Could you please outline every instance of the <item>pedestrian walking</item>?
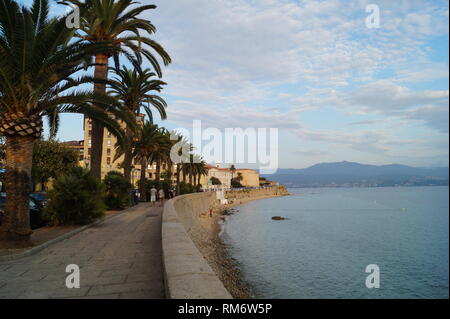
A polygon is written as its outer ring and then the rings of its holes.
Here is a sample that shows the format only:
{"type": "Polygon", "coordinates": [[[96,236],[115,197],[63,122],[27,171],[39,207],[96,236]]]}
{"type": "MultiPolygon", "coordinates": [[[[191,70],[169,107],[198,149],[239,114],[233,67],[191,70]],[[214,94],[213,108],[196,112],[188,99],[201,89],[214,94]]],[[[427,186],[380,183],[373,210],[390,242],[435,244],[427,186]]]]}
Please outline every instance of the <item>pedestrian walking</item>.
{"type": "Polygon", "coordinates": [[[151,206],[155,206],[156,201],[157,189],[154,187],[156,186],[152,186],[151,190],[150,191],[150,202],[151,206]]]}
{"type": "Polygon", "coordinates": [[[163,206],[164,202],[165,194],[164,190],[162,188],[159,190],[159,194],[160,206],[163,206]]]}

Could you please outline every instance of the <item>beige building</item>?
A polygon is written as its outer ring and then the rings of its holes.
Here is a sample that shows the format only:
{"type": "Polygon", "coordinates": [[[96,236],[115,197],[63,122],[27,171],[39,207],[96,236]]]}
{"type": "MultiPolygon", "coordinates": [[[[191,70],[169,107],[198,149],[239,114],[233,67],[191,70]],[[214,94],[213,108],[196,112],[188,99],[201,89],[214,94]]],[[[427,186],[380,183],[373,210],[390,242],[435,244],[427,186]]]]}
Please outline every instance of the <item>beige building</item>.
{"type": "Polygon", "coordinates": [[[236,178],[240,173],[242,177],[242,179],[240,182],[242,186],[247,187],[259,187],[259,178],[260,176],[258,172],[254,170],[250,169],[236,169],[235,174],[234,172],[233,177],[236,178]]]}
{"type": "MultiPolygon", "coordinates": [[[[105,127],[104,134],[102,156],[101,169],[101,173],[102,179],[109,171],[115,171],[124,172],[120,165],[122,164],[124,157],[122,156],[115,161],[114,160],[116,154],[115,147],[117,140],[105,127]]],[[[83,153],[83,157],[82,166],[89,168],[90,166],[91,155],[92,139],[92,120],[88,118],[84,118],[84,134],[83,153]]],[[[132,180],[137,182],[140,177],[140,164],[134,163],[132,171],[132,180]]],[[[144,123],[145,114],[139,114],[137,117],[138,122],[144,123]]],[[[126,127],[123,121],[120,121],[122,127],[126,127]]]]}
{"type": "Polygon", "coordinates": [[[208,165],[208,175],[202,176],[201,179],[201,183],[202,187],[206,189],[219,188],[231,188],[231,180],[232,176],[231,171],[227,168],[220,168],[219,165],[213,166],[208,165]],[[211,180],[212,176],[220,180],[221,184],[222,185],[212,185],[211,180]]]}
{"type": "Polygon", "coordinates": [[[202,176],[201,181],[202,186],[207,189],[216,188],[231,188],[231,182],[232,178],[236,178],[239,173],[242,177],[242,180],[239,182],[245,187],[259,187],[259,174],[257,171],[250,169],[236,169],[234,173],[231,172],[229,168],[220,168],[219,165],[214,166],[208,166],[208,176],[202,176]],[[215,177],[219,179],[222,184],[218,186],[212,185],[211,181],[211,177],[215,177]]]}

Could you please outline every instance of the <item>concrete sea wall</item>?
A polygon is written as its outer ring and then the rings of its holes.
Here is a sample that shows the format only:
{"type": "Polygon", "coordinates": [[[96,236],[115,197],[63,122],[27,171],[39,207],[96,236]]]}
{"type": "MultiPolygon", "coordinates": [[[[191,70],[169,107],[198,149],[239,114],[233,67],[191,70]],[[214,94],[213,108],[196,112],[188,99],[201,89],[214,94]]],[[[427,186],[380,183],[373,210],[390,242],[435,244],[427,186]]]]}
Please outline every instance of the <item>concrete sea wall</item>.
{"type": "MultiPolygon", "coordinates": [[[[197,227],[201,227],[199,221],[201,217],[206,215],[209,209],[218,209],[222,207],[215,192],[206,192],[179,196],[166,202],[163,213],[162,224],[162,244],[166,294],[166,298],[181,299],[228,299],[232,297],[193,242],[189,234],[194,231],[197,227]]],[[[262,198],[271,196],[288,195],[287,191],[283,186],[258,189],[228,191],[224,194],[226,198],[236,204],[253,199],[262,198]]]]}

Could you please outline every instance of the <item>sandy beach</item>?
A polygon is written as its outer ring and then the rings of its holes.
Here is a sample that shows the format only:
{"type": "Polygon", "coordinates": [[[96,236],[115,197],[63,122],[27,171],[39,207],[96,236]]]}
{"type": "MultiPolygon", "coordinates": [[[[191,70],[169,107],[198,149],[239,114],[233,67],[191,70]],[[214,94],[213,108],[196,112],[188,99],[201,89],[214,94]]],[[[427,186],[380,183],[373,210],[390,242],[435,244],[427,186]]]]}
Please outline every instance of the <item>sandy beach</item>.
{"type": "Polygon", "coordinates": [[[223,283],[225,287],[235,299],[249,299],[254,297],[250,287],[243,279],[239,266],[238,261],[232,258],[229,253],[228,249],[222,240],[219,235],[221,230],[220,222],[223,221],[229,210],[234,207],[255,200],[288,195],[284,194],[282,195],[275,195],[251,197],[234,198],[232,203],[225,205],[221,205],[214,208],[212,214],[206,213],[201,214],[199,220],[198,224],[189,231],[191,238],[195,244],[219,278],[223,283]]]}

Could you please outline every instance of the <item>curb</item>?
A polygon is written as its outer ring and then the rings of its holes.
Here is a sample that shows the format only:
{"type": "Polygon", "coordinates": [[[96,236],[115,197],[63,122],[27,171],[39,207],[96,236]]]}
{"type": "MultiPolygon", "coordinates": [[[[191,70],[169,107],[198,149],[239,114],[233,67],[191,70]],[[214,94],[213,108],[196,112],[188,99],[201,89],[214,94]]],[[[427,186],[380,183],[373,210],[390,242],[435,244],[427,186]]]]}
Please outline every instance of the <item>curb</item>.
{"type": "Polygon", "coordinates": [[[33,255],[54,244],[60,242],[73,236],[87,229],[102,223],[106,221],[122,215],[126,213],[130,208],[136,207],[134,206],[127,209],[120,213],[105,218],[94,222],[71,231],[67,233],[55,238],[48,241],[40,245],[34,247],[26,251],[20,253],[8,255],[0,256],[0,262],[11,261],[19,259],[33,255]]]}

